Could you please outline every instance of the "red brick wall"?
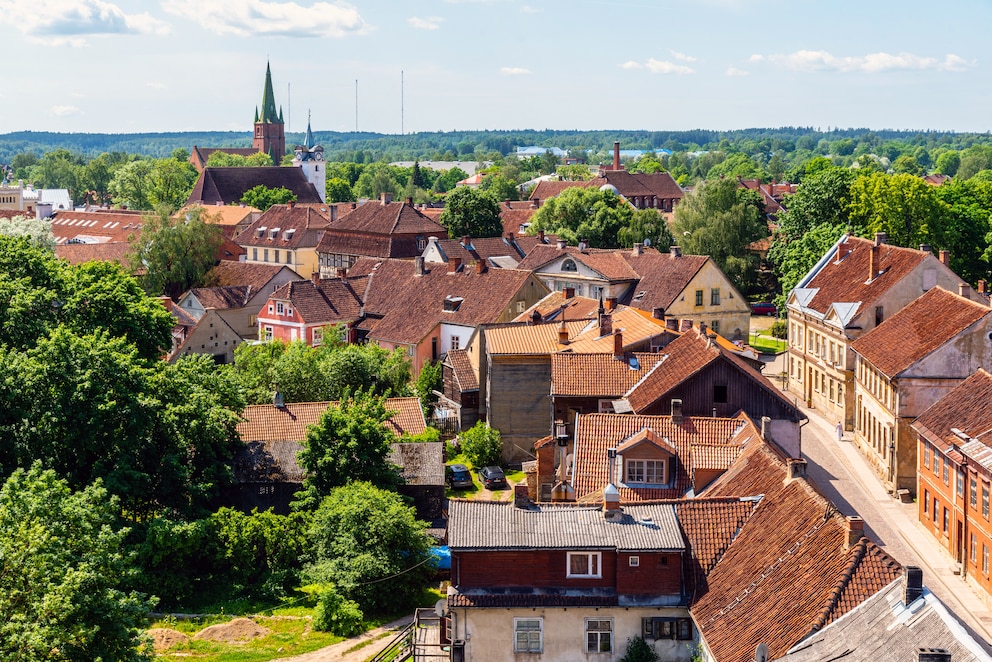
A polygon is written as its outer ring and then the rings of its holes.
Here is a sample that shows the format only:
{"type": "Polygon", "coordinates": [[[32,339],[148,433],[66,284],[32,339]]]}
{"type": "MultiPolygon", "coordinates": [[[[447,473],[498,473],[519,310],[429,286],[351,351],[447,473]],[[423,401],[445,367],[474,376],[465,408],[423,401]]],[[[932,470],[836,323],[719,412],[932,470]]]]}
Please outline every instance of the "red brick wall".
{"type": "Polygon", "coordinates": [[[681,593],[681,558],[679,554],[648,553],[624,553],[618,553],[617,572],[617,593],[626,595],[650,594],[672,594],[677,595],[681,593]],[[633,555],[638,558],[638,565],[634,567],[630,566],[630,559],[633,555]]]}
{"type": "Polygon", "coordinates": [[[600,579],[567,578],[567,550],[523,550],[498,552],[462,552],[453,554],[452,580],[460,589],[504,586],[524,587],[599,588],[614,587],[616,582],[616,552],[603,551],[601,556],[602,570],[600,579]]]}

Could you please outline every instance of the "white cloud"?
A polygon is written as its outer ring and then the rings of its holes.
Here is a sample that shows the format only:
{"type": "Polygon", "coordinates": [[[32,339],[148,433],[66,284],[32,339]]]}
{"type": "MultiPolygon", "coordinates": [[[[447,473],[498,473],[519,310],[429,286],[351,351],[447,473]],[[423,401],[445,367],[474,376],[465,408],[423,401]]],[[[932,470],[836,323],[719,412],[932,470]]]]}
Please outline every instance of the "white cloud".
{"type": "Polygon", "coordinates": [[[64,117],[79,114],[79,108],[71,105],[57,105],[50,108],[50,114],[57,117],[64,117]]]}
{"type": "Polygon", "coordinates": [[[872,53],[861,56],[850,56],[838,57],[826,51],[801,50],[788,54],[773,54],[767,55],[755,54],[750,57],[750,62],[759,62],[766,61],[791,70],[803,72],[826,71],[875,73],[887,71],[907,70],[962,71],[975,65],[955,54],[948,54],[942,59],[905,53],[892,54],[883,52],[872,53]]]}
{"type": "Polygon", "coordinates": [[[169,32],[170,26],[147,13],[127,14],[115,4],[101,0],[0,0],[0,23],[8,23],[34,41],[52,45],[82,46],[86,43],[83,37],[89,35],[143,34],[164,34],[169,32]]]}
{"type": "Polygon", "coordinates": [[[690,62],[696,62],[697,58],[688,55],[674,50],[670,50],[671,55],[676,59],[681,61],[690,62]]]}
{"type": "Polygon", "coordinates": [[[410,17],[407,21],[412,27],[420,29],[431,30],[435,30],[439,28],[444,19],[441,17],[433,16],[424,18],[416,17],[410,17]]]}
{"type": "Polygon", "coordinates": [[[745,76],[749,75],[749,72],[730,65],[726,71],[726,75],[732,77],[738,77],[745,76]]]}
{"type": "Polygon", "coordinates": [[[694,74],[695,70],[687,66],[678,64],[668,61],[664,61],[653,58],[649,58],[644,64],[634,61],[628,61],[620,65],[621,68],[628,70],[646,69],[652,73],[659,74],[674,74],[681,75],[694,74]]]}
{"type": "Polygon", "coordinates": [[[528,75],[532,73],[529,69],[518,67],[502,67],[499,72],[503,75],[528,75]]]}
{"type": "Polygon", "coordinates": [[[227,0],[163,0],[162,7],[169,12],[196,22],[206,29],[219,34],[228,34],[238,36],[339,37],[355,34],[364,34],[370,29],[355,7],[343,2],[317,2],[305,7],[295,2],[278,2],[262,0],[241,0],[232,3],[227,0]]]}
{"type": "Polygon", "coordinates": [[[542,9],[528,5],[524,5],[521,9],[522,12],[528,14],[533,14],[542,13],[543,11],[542,9]]]}

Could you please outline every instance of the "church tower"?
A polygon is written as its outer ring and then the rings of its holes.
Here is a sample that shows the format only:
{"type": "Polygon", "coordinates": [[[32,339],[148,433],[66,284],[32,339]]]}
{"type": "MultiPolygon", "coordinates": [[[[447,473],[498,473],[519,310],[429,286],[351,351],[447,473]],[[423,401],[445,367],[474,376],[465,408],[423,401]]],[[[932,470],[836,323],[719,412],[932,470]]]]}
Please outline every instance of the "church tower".
{"type": "Polygon", "coordinates": [[[275,166],[279,166],[285,153],[285,145],[284,124],[281,107],[277,113],[272,83],[269,62],[267,64],[261,111],[260,115],[257,107],[255,114],[253,147],[259,151],[268,154],[272,159],[275,166]]]}
{"type": "Polygon", "coordinates": [[[326,172],[323,157],[323,147],[316,144],[312,132],[308,112],[308,123],[303,144],[295,146],[293,166],[301,167],[306,178],[316,189],[322,201],[326,203],[326,172]]]}

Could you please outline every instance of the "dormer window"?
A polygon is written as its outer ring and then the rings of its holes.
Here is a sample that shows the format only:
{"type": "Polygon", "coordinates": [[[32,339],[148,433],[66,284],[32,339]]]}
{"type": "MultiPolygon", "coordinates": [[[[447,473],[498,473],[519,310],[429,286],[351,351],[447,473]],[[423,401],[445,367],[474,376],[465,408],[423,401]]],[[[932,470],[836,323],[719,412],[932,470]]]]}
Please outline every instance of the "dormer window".
{"type": "Polygon", "coordinates": [[[443,305],[443,310],[446,312],[454,312],[458,311],[460,306],[464,300],[462,297],[455,297],[450,295],[445,298],[443,305]]]}
{"type": "Polygon", "coordinates": [[[577,272],[577,266],[574,260],[570,259],[565,259],[561,265],[561,271],[566,272],[577,272]]]}
{"type": "Polygon", "coordinates": [[[625,482],[629,484],[666,484],[666,475],[665,471],[667,462],[664,460],[650,460],[628,459],[625,463],[625,482]]]}
{"type": "Polygon", "coordinates": [[[256,235],[259,239],[260,238],[264,236],[267,229],[267,227],[266,226],[262,226],[256,229],[256,235]]]}

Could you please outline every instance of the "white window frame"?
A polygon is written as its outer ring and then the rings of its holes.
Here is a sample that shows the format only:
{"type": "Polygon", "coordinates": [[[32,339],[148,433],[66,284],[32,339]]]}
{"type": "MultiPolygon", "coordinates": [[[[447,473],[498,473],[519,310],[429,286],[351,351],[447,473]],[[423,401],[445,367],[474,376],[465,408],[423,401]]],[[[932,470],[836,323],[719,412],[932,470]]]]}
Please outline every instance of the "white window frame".
{"type": "Polygon", "coordinates": [[[628,560],[629,566],[630,567],[639,567],[639,556],[633,555],[628,557],[629,561],[628,560]]]}
{"type": "Polygon", "coordinates": [[[515,653],[543,653],[543,617],[535,618],[513,618],[513,625],[514,637],[513,642],[513,649],[515,653]],[[530,627],[522,628],[519,626],[524,623],[534,623],[536,622],[537,628],[530,627]],[[531,634],[537,632],[537,641],[533,642],[531,634]],[[521,635],[525,635],[525,639],[521,643],[521,635]]]}
{"type": "Polygon", "coordinates": [[[323,342],[323,337],[324,327],[314,327],[312,330],[312,347],[321,346],[323,342]]]}
{"type": "Polygon", "coordinates": [[[453,335],[450,336],[451,350],[460,350],[460,336],[453,335]]]}
{"type": "Polygon", "coordinates": [[[276,305],[276,314],[282,316],[284,313],[285,308],[283,302],[277,302],[276,305]]]}
{"type": "Polygon", "coordinates": [[[613,618],[584,618],[584,627],[585,653],[613,653],[614,629],[613,618]],[[595,629],[590,629],[591,624],[595,624],[595,629]],[[603,624],[608,625],[608,629],[603,629],[603,624]],[[604,634],[607,641],[604,641],[604,634]],[[606,644],[605,648],[602,646],[606,644]],[[591,634],[594,638],[590,637],[591,634]]]}
{"type": "Polygon", "coordinates": [[[262,338],[260,338],[264,341],[272,341],[274,336],[273,331],[273,327],[269,325],[263,326],[262,334],[262,338]]]}
{"type": "Polygon", "coordinates": [[[612,414],[616,412],[613,405],[613,400],[609,399],[599,399],[597,407],[599,413],[607,413],[612,414]]]}
{"type": "Polygon", "coordinates": [[[602,578],[602,552],[567,552],[566,567],[566,578],[597,579],[602,578]],[[572,562],[573,558],[585,558],[585,562],[586,572],[573,572],[572,567],[572,562]]]}
{"type": "Polygon", "coordinates": [[[624,483],[629,484],[666,484],[664,480],[667,468],[667,460],[659,459],[654,460],[634,459],[626,459],[624,465],[624,483]],[[649,463],[652,466],[654,477],[659,480],[649,480],[649,463]],[[636,476],[637,472],[642,477],[639,481],[636,476]],[[635,472],[632,478],[632,468],[635,472]]]}

